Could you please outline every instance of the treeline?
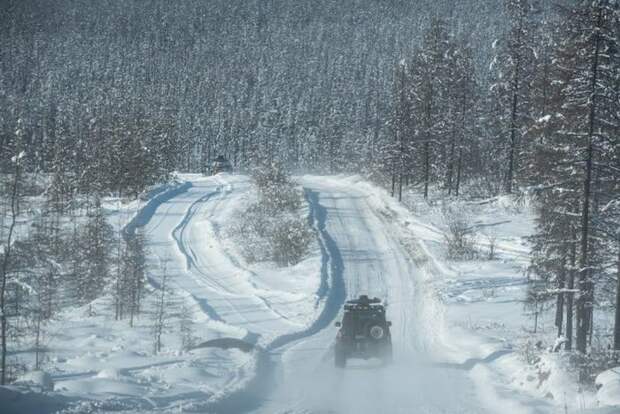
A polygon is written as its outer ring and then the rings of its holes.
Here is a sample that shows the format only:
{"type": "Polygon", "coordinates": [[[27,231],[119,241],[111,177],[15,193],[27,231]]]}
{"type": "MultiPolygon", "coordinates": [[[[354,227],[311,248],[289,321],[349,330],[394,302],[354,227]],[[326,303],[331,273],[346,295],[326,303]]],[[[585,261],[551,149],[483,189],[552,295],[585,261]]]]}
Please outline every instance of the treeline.
{"type": "Polygon", "coordinates": [[[478,67],[487,66],[489,58],[487,40],[502,28],[503,14],[500,1],[429,1],[321,0],[317,2],[278,0],[186,1],[176,5],[164,0],[135,1],[39,0],[5,0],[0,5],[0,171],[6,171],[18,143],[14,133],[21,118],[27,170],[55,173],[60,185],[83,192],[119,192],[131,195],[146,185],[162,179],[173,169],[200,172],[203,164],[219,154],[229,157],[238,170],[275,160],[290,168],[319,171],[383,171],[385,145],[392,139],[386,126],[391,112],[392,68],[401,55],[415,46],[431,15],[451,15],[451,29],[470,39],[478,67]]]}

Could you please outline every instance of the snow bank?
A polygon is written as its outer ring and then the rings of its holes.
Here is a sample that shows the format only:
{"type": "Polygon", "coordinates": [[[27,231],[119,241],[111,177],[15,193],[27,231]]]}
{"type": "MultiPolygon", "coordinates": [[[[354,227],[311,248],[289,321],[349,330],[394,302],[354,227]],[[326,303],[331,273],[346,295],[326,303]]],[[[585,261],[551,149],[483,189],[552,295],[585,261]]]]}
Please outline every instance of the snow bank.
{"type": "Polygon", "coordinates": [[[600,406],[617,406],[620,412],[620,366],[612,369],[605,371],[598,375],[595,382],[598,388],[597,397],[600,406]]]}

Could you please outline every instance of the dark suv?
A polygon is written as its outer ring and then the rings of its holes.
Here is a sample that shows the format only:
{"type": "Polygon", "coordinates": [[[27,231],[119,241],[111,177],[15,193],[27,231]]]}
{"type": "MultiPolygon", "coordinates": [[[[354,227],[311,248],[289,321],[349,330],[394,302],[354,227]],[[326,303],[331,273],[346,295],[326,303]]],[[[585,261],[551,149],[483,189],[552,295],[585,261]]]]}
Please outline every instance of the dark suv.
{"type": "Polygon", "coordinates": [[[336,326],[340,328],[338,332],[335,347],[335,367],[345,367],[347,358],[380,358],[385,364],[392,361],[392,346],[390,328],[391,322],[387,321],[385,307],[378,298],[371,299],[365,295],[361,295],[358,299],[350,300],[345,303],[342,322],[336,322],[336,326]]]}
{"type": "Polygon", "coordinates": [[[216,174],[223,172],[230,173],[232,173],[233,169],[232,165],[229,160],[228,160],[223,156],[219,155],[213,162],[211,166],[211,174],[215,175],[216,174]]]}

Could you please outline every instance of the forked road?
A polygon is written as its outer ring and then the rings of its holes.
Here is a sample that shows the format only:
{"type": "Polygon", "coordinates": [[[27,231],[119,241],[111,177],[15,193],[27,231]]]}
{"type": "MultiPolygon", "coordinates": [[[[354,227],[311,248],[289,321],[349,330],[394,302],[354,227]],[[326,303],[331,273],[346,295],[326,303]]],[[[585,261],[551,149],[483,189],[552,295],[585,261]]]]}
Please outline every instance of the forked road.
{"type": "Polygon", "coordinates": [[[323,282],[318,292],[323,307],[311,325],[304,326],[282,317],[277,303],[271,301],[269,292],[259,291],[252,282],[252,273],[238,266],[217,243],[217,227],[231,218],[230,213],[249,187],[248,180],[237,176],[197,178],[190,190],[162,205],[145,230],[150,233],[155,257],[169,262],[169,269],[175,276],[175,282],[203,311],[206,325],[223,336],[227,334],[256,342],[268,351],[272,361],[268,373],[260,372],[258,380],[272,383],[267,387],[260,387],[260,394],[236,393],[235,397],[253,400],[223,405],[216,412],[237,412],[243,407],[259,413],[449,413],[453,414],[496,412],[499,406],[512,413],[549,412],[549,407],[536,401],[525,401],[506,390],[493,388],[492,397],[484,395],[472,379],[468,370],[429,363],[425,350],[431,348],[436,328],[442,324],[439,315],[428,307],[424,292],[418,288],[423,270],[412,259],[414,246],[404,247],[395,223],[374,205],[363,192],[351,188],[338,178],[307,176],[298,180],[304,188],[321,249],[322,267],[320,274],[307,274],[308,278],[321,277],[323,282]],[[344,370],[334,369],[331,349],[337,331],[333,325],[345,300],[356,297],[360,294],[379,297],[387,301],[394,345],[394,365],[387,367],[354,361],[344,370]]]}

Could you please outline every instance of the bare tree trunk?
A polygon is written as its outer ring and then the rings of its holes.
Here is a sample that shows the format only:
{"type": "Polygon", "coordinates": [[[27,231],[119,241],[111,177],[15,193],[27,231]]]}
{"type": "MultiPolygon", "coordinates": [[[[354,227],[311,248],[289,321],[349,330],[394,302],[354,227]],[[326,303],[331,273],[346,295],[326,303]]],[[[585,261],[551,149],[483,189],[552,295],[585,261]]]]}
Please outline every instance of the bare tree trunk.
{"type": "Polygon", "coordinates": [[[402,194],[404,175],[404,161],[405,157],[404,153],[404,149],[402,133],[401,132],[400,141],[400,153],[399,172],[398,195],[398,202],[402,201],[402,194]]]}
{"type": "Polygon", "coordinates": [[[430,148],[432,120],[433,100],[433,86],[432,81],[430,81],[429,92],[427,99],[425,123],[426,123],[426,138],[424,144],[424,198],[427,199],[428,197],[428,193],[430,177],[430,148]]]}
{"type": "Polygon", "coordinates": [[[566,299],[566,337],[565,350],[572,351],[573,327],[573,317],[574,295],[573,288],[574,290],[576,258],[576,233],[573,229],[572,236],[570,259],[571,267],[569,272],[568,287],[569,292],[566,299]]]}
{"type": "Polygon", "coordinates": [[[591,327],[594,285],[591,277],[589,253],[589,236],[591,191],[593,163],[593,144],[595,131],[596,101],[596,94],[600,48],[600,28],[602,24],[602,8],[599,4],[597,23],[595,35],[595,49],[592,62],[591,75],[589,125],[586,154],[585,175],[583,186],[583,203],[581,221],[580,277],[579,282],[580,296],[577,305],[578,309],[577,332],[577,350],[585,354],[587,350],[588,338],[591,327]]]}
{"type": "Polygon", "coordinates": [[[165,317],[166,295],[168,287],[167,284],[168,275],[167,272],[167,261],[164,261],[162,269],[162,274],[160,290],[160,295],[158,300],[155,318],[154,335],[154,353],[156,354],[160,352],[162,347],[162,343],[161,338],[163,333],[165,322],[165,317]]]}
{"type": "Polygon", "coordinates": [[[537,333],[538,324],[539,312],[539,298],[538,294],[535,294],[535,301],[534,324],[534,328],[533,333],[537,333]]]}
{"type": "Polygon", "coordinates": [[[123,319],[123,305],[121,297],[122,291],[121,293],[122,285],[121,287],[122,275],[122,267],[121,263],[123,259],[123,247],[122,208],[121,198],[122,192],[119,186],[118,193],[118,201],[117,205],[118,215],[118,236],[116,264],[117,265],[116,278],[116,284],[115,288],[116,292],[115,305],[115,319],[119,320],[123,319]]]}
{"type": "Polygon", "coordinates": [[[35,330],[36,328],[35,343],[35,369],[39,370],[40,366],[40,349],[41,325],[41,321],[42,317],[40,309],[37,313],[36,325],[35,330]]]}
{"type": "Polygon", "coordinates": [[[449,155],[448,158],[447,169],[446,186],[448,195],[451,195],[452,191],[453,184],[454,166],[454,162],[456,147],[456,122],[453,122],[451,134],[449,155]]]}
{"type": "Polygon", "coordinates": [[[563,331],[563,326],[564,304],[564,293],[566,274],[564,259],[561,264],[560,273],[558,276],[558,290],[559,290],[557,298],[556,309],[555,324],[558,331],[557,336],[561,338],[563,331]]]}
{"type": "Polygon", "coordinates": [[[403,180],[402,165],[401,168],[401,172],[399,176],[399,181],[398,196],[398,200],[399,202],[402,201],[402,196],[403,180]]]}
{"type": "MultiPolygon", "coordinates": [[[[518,107],[518,97],[520,89],[519,78],[521,75],[521,58],[520,51],[517,51],[517,58],[515,64],[515,68],[512,91],[511,123],[510,128],[510,145],[508,161],[508,168],[506,180],[506,193],[512,193],[512,187],[513,183],[515,166],[516,140],[517,119],[518,107]]],[[[520,16],[518,34],[516,45],[517,49],[521,47],[521,35],[523,24],[523,16],[520,16]]]]}
{"type": "Polygon", "coordinates": [[[463,143],[465,134],[466,120],[466,96],[467,95],[463,94],[462,99],[462,111],[461,128],[458,145],[458,154],[456,175],[455,192],[455,196],[458,197],[459,195],[461,179],[463,147],[463,143]]]}
{"type": "Polygon", "coordinates": [[[459,195],[461,179],[462,163],[462,136],[458,147],[458,153],[457,168],[456,175],[455,192],[455,196],[458,197],[459,195]]]}
{"type": "MultiPolygon", "coordinates": [[[[396,144],[398,148],[398,200],[402,202],[402,191],[404,178],[405,162],[405,148],[404,137],[406,129],[405,115],[407,106],[406,97],[406,90],[405,69],[405,65],[399,65],[398,70],[398,88],[399,96],[396,110],[395,131],[396,144]]],[[[395,183],[393,181],[393,196],[395,191],[394,189],[395,183]]],[[[394,168],[394,174],[396,174],[396,168],[394,168]]],[[[394,181],[397,179],[394,176],[394,181]]]]}
{"type": "Polygon", "coordinates": [[[428,198],[428,193],[430,174],[429,169],[430,171],[430,146],[429,142],[425,142],[424,147],[424,199],[428,198]]]}
{"type": "Polygon", "coordinates": [[[391,196],[394,197],[395,195],[396,178],[396,174],[394,170],[392,173],[391,188],[391,196]]]}

